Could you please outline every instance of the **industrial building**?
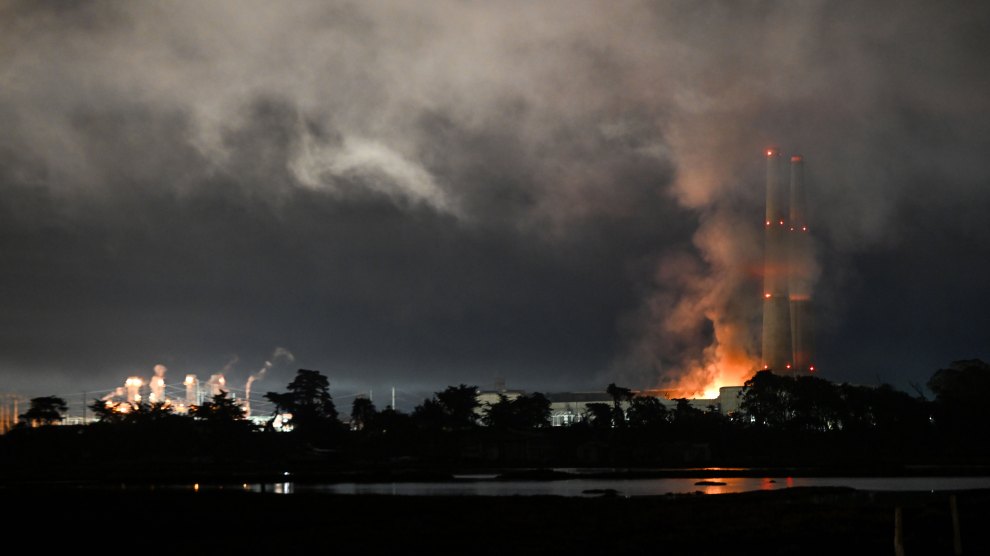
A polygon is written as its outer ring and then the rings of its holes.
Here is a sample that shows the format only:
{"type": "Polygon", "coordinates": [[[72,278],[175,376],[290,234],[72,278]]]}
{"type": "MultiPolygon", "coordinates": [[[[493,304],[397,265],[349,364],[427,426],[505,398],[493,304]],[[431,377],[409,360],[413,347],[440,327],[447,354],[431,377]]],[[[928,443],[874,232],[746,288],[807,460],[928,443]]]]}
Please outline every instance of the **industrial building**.
{"type": "MultiPolygon", "coordinates": [[[[613,404],[613,398],[607,392],[558,392],[544,394],[550,402],[551,426],[568,426],[582,421],[587,418],[587,404],[596,403],[613,404]]],[[[742,386],[730,386],[720,388],[718,398],[686,398],[681,391],[666,389],[656,389],[633,391],[635,396],[654,396],[671,412],[675,407],[678,399],[685,398],[690,406],[701,411],[717,411],[726,416],[739,410],[739,396],[743,388],[742,386]]],[[[479,406],[475,409],[478,414],[483,412],[486,405],[497,403],[500,395],[504,395],[507,399],[511,400],[526,393],[520,390],[485,390],[478,393],[479,406]]],[[[621,405],[624,410],[629,408],[629,402],[622,402],[621,405]]]]}

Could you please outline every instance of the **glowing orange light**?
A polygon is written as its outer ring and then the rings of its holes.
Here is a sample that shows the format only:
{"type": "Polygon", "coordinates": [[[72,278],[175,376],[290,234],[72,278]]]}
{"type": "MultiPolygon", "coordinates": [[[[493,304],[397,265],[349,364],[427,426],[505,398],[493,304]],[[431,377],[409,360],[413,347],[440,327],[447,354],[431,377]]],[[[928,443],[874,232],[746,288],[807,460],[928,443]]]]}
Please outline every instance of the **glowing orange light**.
{"type": "Polygon", "coordinates": [[[812,372],[816,371],[814,366],[810,366],[809,370],[812,372]]]}
{"type": "Polygon", "coordinates": [[[765,293],[764,296],[766,299],[770,299],[772,296],[773,295],[769,293],[765,293]]]}
{"type": "Polygon", "coordinates": [[[779,223],[779,225],[784,225],[784,221],[782,219],[779,223]]]}
{"type": "Polygon", "coordinates": [[[802,229],[802,231],[807,231],[807,227],[805,226],[803,226],[802,229]]]}
{"type": "Polygon", "coordinates": [[[788,369],[792,368],[791,367],[791,363],[790,365],[789,363],[784,366],[788,369]]]}
{"type": "Polygon", "coordinates": [[[765,222],[766,226],[770,226],[771,224],[771,222],[769,221],[767,221],[765,222]]]}
{"type": "Polygon", "coordinates": [[[767,152],[767,156],[771,156],[773,155],[773,151],[768,149],[767,152]]]}

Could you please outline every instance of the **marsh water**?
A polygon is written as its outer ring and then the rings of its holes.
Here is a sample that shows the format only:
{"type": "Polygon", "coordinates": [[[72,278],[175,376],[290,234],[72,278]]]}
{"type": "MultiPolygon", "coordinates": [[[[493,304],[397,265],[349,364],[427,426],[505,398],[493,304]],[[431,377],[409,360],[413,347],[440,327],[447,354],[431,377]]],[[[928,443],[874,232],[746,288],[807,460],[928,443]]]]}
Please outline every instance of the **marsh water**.
{"type": "Polygon", "coordinates": [[[544,495],[576,497],[609,494],[621,496],[638,496],[693,493],[722,494],[801,487],[844,487],[867,491],[926,491],[939,492],[978,489],[990,489],[990,477],[769,477],[639,478],[573,478],[557,480],[510,480],[498,479],[493,475],[459,475],[452,481],[426,482],[382,482],[298,483],[292,482],[244,484],[241,488],[255,492],[272,492],[282,494],[313,492],[333,494],[426,496],[443,495],[486,496],[527,496],[544,495]]]}

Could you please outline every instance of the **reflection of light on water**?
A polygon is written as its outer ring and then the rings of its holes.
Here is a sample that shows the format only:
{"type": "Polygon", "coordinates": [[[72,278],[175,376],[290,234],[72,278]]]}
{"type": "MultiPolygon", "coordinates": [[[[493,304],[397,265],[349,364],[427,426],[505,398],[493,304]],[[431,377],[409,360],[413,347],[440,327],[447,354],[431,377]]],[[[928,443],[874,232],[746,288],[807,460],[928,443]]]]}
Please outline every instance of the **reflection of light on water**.
{"type": "MultiPolygon", "coordinates": [[[[694,468],[702,471],[748,471],[750,468],[740,467],[702,467],[700,468],[694,468]]],[[[685,470],[693,470],[689,468],[685,470]]]]}
{"type": "Polygon", "coordinates": [[[713,482],[726,483],[723,485],[705,485],[703,486],[705,494],[722,494],[731,492],[735,492],[738,490],[742,480],[738,478],[714,478],[712,479],[705,479],[713,482]]]}
{"type": "Polygon", "coordinates": [[[276,483],[274,486],[274,492],[277,494],[291,494],[293,490],[293,483],[285,482],[283,483],[276,483]]]}

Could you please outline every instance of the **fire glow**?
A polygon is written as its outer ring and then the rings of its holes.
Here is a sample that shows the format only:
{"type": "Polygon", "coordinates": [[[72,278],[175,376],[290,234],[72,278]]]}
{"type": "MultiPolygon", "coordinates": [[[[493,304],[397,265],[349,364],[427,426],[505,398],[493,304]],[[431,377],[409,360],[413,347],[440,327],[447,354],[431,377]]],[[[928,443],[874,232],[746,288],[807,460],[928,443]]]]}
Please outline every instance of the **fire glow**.
{"type": "MultiPolygon", "coordinates": [[[[753,229],[752,220],[713,196],[707,204],[693,242],[701,257],[681,256],[662,261],[657,272],[658,295],[650,299],[651,329],[641,353],[654,356],[653,368],[658,370],[660,387],[676,390],[691,398],[717,399],[720,387],[742,385],[760,369],[772,368],[778,372],[809,372],[812,290],[819,270],[808,234],[803,177],[803,157],[791,156],[789,189],[782,185],[785,169],[780,163],[780,150],[774,147],[766,149],[767,163],[767,196],[763,230],[753,229]],[[763,346],[760,341],[760,329],[753,326],[759,313],[764,315],[763,346]],[[751,293],[756,279],[762,280],[761,299],[751,293]],[[776,315],[783,311],[794,314],[796,325],[789,319],[776,315]],[[707,348],[697,345],[701,337],[708,342],[707,348]],[[669,358],[670,366],[657,363],[669,358]],[[767,350],[768,337],[774,349],[767,350]],[[765,330],[769,321],[771,332],[765,330]]],[[[689,192],[702,187],[693,172],[685,172],[675,187],[689,192]]]]}
{"type": "Polygon", "coordinates": [[[748,333],[745,325],[724,319],[714,318],[715,341],[703,351],[706,364],[690,367],[676,384],[675,388],[682,391],[687,398],[715,399],[719,397],[720,389],[727,386],[741,386],[754,375],[758,367],[758,359],[753,356],[747,346],[748,333]]]}

